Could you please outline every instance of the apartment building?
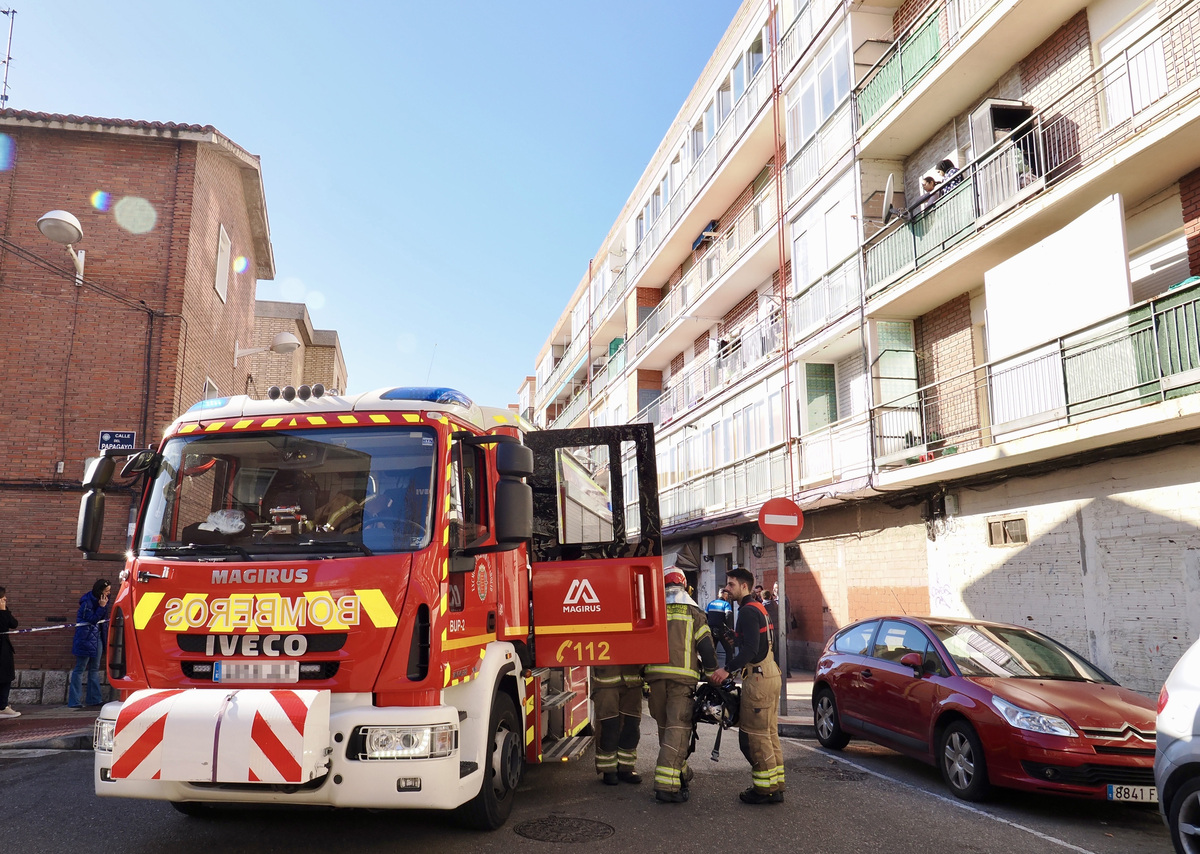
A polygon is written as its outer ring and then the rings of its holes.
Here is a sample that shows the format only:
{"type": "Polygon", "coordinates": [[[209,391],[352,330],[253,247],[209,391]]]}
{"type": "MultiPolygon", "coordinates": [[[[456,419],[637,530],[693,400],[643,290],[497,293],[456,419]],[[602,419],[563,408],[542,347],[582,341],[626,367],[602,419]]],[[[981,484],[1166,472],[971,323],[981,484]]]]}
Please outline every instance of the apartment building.
{"type": "Polygon", "coordinates": [[[768,585],[775,580],[776,547],[756,532],[757,510],[768,497],[790,496],[806,510],[800,540],[784,546],[792,658],[811,665],[828,635],[851,620],[887,612],[970,615],[1034,626],[1081,650],[1129,687],[1154,693],[1177,656],[1200,634],[1200,316],[1200,3],[1195,0],[908,0],[867,5],[818,0],[747,0],[737,13],[546,339],[531,383],[534,422],[547,427],[650,421],[655,424],[664,539],[706,600],[732,564],[747,565],[768,585]]]}

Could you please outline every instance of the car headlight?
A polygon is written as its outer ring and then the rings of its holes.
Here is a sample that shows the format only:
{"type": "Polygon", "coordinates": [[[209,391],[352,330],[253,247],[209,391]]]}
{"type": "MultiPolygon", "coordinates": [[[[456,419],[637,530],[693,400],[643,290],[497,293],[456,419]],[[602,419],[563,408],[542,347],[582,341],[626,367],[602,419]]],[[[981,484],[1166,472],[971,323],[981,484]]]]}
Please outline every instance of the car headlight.
{"type": "Polygon", "coordinates": [[[363,728],[363,758],[367,760],[437,758],[451,755],[455,747],[457,729],[451,725],[410,727],[375,726],[363,728]]]}
{"type": "Polygon", "coordinates": [[[94,727],[93,748],[97,751],[108,752],[112,753],[114,740],[116,720],[96,719],[94,727]]]}
{"type": "Polygon", "coordinates": [[[1077,737],[1077,733],[1064,719],[1054,716],[1038,713],[1015,705],[993,694],[992,699],[993,705],[1010,725],[1016,728],[1037,733],[1071,737],[1077,737]]]}

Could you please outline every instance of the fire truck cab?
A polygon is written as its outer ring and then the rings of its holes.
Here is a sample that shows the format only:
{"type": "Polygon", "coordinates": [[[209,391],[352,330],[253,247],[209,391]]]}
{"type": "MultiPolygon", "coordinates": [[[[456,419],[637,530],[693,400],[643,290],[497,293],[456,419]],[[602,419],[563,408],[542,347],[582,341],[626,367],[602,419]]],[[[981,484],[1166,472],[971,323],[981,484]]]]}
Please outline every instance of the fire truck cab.
{"type": "Polygon", "coordinates": [[[505,823],[525,764],[571,758],[585,750],[588,738],[588,665],[662,662],[667,655],[653,431],[649,425],[534,432],[511,411],[481,407],[451,388],[400,387],[349,397],[305,387],[272,391],[267,401],[241,396],[199,402],[170,426],[160,446],[130,455],[117,481],[113,456],[97,458],[85,479],[77,545],[89,558],[124,560],[109,633],[109,678],[122,700],[105,705],[96,724],[94,777],[97,795],[168,800],[189,815],[226,803],[283,803],[357,807],[458,809],[468,825],[491,829],[505,823]],[[126,555],[101,553],[105,490],[120,482],[140,490],[139,510],[126,555]]]}

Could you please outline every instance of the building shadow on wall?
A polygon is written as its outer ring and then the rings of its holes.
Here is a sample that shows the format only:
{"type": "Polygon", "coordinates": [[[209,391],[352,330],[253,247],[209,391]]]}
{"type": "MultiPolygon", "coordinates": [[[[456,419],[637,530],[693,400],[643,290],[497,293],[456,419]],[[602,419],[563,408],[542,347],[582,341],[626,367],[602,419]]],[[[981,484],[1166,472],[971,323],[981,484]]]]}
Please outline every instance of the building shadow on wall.
{"type": "MultiPolygon", "coordinates": [[[[1123,685],[1153,697],[1200,627],[1200,527],[1112,497],[1096,498],[1052,527],[1023,542],[989,547],[989,539],[1013,537],[1019,525],[1003,526],[1007,520],[1024,520],[1028,531],[1030,509],[973,512],[969,520],[946,520],[941,538],[948,546],[934,548],[943,554],[931,554],[930,603],[933,615],[965,616],[1020,625],[1042,632],[1087,657],[1123,685]],[[1002,563],[965,587],[949,576],[956,524],[977,526],[982,518],[982,541],[970,547],[1007,554],[1002,563]]],[[[973,539],[974,531],[961,532],[973,539]]]]}

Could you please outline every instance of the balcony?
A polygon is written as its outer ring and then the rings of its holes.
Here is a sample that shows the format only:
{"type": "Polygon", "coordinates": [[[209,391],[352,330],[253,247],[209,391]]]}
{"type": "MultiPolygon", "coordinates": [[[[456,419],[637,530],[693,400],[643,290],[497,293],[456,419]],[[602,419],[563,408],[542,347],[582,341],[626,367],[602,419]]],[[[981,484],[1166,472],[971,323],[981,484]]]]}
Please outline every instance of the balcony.
{"type": "MultiPolygon", "coordinates": [[[[661,486],[659,491],[661,516],[664,527],[703,518],[716,517],[741,510],[748,511],[770,498],[785,495],[788,488],[786,449],[781,446],[752,456],[701,475],[694,476],[677,485],[661,486]]],[[[665,479],[660,472],[660,483],[665,479]]]]}
{"type": "Polygon", "coordinates": [[[723,352],[691,365],[667,383],[660,397],[637,414],[635,422],[651,422],[657,427],[672,420],[677,414],[688,411],[716,392],[739,380],[782,352],[782,322],[777,318],[763,321],[740,333],[735,340],[729,343],[723,352]]]}
{"type": "Polygon", "coordinates": [[[789,331],[794,345],[820,332],[859,307],[861,296],[859,266],[859,259],[857,254],[848,258],[793,298],[789,315],[789,331]]]}
{"type": "MultiPolygon", "coordinates": [[[[908,274],[928,266],[951,248],[994,223],[1014,208],[1023,206],[1044,217],[1045,224],[1057,227],[1110,193],[1121,192],[1134,199],[1142,198],[1200,165],[1191,129],[1200,116],[1181,107],[1184,102],[1195,97],[1200,69],[1200,54],[1186,48],[1200,25],[1200,5],[1194,2],[1176,11],[1123,53],[1079,82],[1058,101],[1036,113],[997,147],[966,165],[943,195],[873,237],[863,247],[867,291],[872,299],[908,274]],[[1023,205],[1078,174],[1082,177],[1070,183],[1070,202],[1055,198],[1053,204],[1023,205]],[[1168,68],[1163,56],[1173,57],[1168,68]]],[[[1048,229],[1042,227],[1001,250],[999,246],[958,267],[958,288],[982,277],[982,271],[1026,246],[1048,229]]]]}
{"type": "Polygon", "coordinates": [[[872,464],[871,452],[870,415],[866,411],[838,421],[823,428],[804,434],[799,440],[801,453],[800,472],[801,485],[805,487],[842,480],[870,473],[872,464]]]}
{"type": "Polygon", "coordinates": [[[998,79],[1038,47],[1086,4],[1080,0],[944,0],[934,3],[907,28],[855,88],[859,134],[859,156],[866,159],[905,159],[927,139],[932,128],[942,127],[979,100],[983,87],[998,79]]]}
{"type": "Polygon", "coordinates": [[[1188,402],[1194,413],[1172,410],[1170,415],[1143,409],[1149,405],[1173,401],[1200,393],[1200,285],[1192,284],[1136,306],[1126,312],[1020,354],[929,384],[873,408],[876,464],[879,470],[941,462],[938,468],[974,466],[985,471],[1022,462],[1014,443],[1036,444],[1036,449],[1024,452],[1042,459],[1070,452],[1192,428],[1200,424],[1200,396],[1188,402]],[[1122,421],[1096,420],[1120,413],[1131,416],[1122,421]],[[1042,439],[1043,435],[1056,430],[1072,431],[1042,439]]]}
{"type": "Polygon", "coordinates": [[[564,410],[549,423],[548,428],[555,429],[571,427],[586,411],[590,398],[586,385],[576,393],[564,410]]]}
{"type": "Polygon", "coordinates": [[[615,353],[611,355],[603,367],[594,373],[590,381],[590,389],[593,399],[597,398],[610,384],[623,374],[625,368],[627,344],[623,342],[615,353]]]}
{"type": "MultiPolygon", "coordinates": [[[[661,343],[660,337],[672,324],[712,291],[716,282],[755,246],[760,237],[777,224],[777,206],[774,182],[768,182],[726,232],[714,239],[708,250],[638,327],[631,339],[630,360],[636,360],[661,343]]],[[[741,292],[722,309],[727,310],[746,293],[741,292]]],[[[679,342],[681,346],[693,339],[693,335],[684,342],[679,342]]]]}
{"type": "Polygon", "coordinates": [[[836,162],[839,156],[850,148],[853,140],[853,127],[850,120],[852,102],[848,101],[836,110],[815,134],[801,146],[788,162],[786,174],[786,198],[788,206],[793,204],[836,162]]]}
{"type": "Polygon", "coordinates": [[[539,408],[543,408],[548,403],[560,397],[566,380],[574,376],[583,365],[588,354],[589,339],[585,333],[576,336],[555,366],[551,371],[544,382],[539,381],[535,399],[539,408]]]}

